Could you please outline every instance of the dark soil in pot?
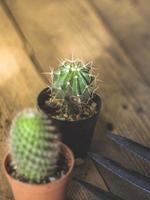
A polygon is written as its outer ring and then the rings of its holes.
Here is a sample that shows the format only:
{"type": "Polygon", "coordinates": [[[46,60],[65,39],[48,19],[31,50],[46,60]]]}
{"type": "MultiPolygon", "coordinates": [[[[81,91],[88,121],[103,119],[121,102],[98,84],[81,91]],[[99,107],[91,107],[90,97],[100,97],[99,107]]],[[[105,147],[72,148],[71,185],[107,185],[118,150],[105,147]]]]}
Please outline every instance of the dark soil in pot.
{"type": "Polygon", "coordinates": [[[67,120],[57,119],[53,117],[53,111],[50,106],[48,106],[46,102],[50,99],[51,92],[49,88],[45,88],[39,95],[37,99],[37,103],[39,108],[51,118],[52,118],[54,122],[59,129],[62,134],[62,140],[65,144],[71,148],[75,156],[75,158],[85,158],[90,146],[92,139],[97,119],[100,111],[101,105],[101,100],[99,96],[95,94],[93,97],[93,100],[96,104],[96,110],[97,112],[93,115],[87,118],[71,121],[67,120]]]}

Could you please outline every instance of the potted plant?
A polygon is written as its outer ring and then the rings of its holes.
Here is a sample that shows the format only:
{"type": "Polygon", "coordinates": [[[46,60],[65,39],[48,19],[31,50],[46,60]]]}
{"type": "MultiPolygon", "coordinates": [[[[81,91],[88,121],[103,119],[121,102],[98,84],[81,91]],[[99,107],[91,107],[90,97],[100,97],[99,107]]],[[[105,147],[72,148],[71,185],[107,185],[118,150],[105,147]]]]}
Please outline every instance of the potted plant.
{"type": "Polygon", "coordinates": [[[28,109],[18,114],[14,120],[11,127],[9,147],[10,151],[6,156],[4,162],[4,169],[7,177],[12,189],[15,199],[16,200],[50,200],[48,199],[57,200],[65,200],[65,188],[73,168],[74,160],[73,155],[69,148],[65,145],[59,141],[59,134],[51,120],[49,120],[45,114],[41,113],[36,110],[32,109],[28,109]]]}
{"type": "Polygon", "coordinates": [[[56,70],[52,70],[51,75],[51,85],[40,92],[37,99],[38,107],[43,111],[51,118],[52,118],[59,128],[62,133],[62,138],[63,142],[71,148],[76,158],[85,158],[91,142],[94,130],[101,106],[101,100],[99,96],[95,92],[96,87],[95,80],[91,64],[84,64],[81,60],[78,59],[74,60],[64,60],[56,70]]]}

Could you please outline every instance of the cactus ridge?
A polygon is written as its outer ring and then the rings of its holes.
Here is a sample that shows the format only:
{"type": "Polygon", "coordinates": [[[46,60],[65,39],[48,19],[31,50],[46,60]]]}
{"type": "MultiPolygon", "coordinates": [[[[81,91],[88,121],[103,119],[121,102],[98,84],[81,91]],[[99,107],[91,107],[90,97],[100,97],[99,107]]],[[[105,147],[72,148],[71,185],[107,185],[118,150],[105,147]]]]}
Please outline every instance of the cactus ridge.
{"type": "Polygon", "coordinates": [[[54,174],[56,169],[59,155],[59,143],[55,142],[59,139],[59,133],[53,125],[51,121],[47,119],[47,117],[43,114],[34,109],[28,109],[19,113],[13,121],[10,132],[10,149],[11,153],[12,161],[15,165],[16,170],[19,175],[24,177],[29,181],[33,181],[38,182],[49,176],[54,174]]]}
{"type": "Polygon", "coordinates": [[[84,64],[81,60],[77,59],[75,60],[65,60],[56,71],[53,72],[53,77],[52,90],[53,96],[57,97],[55,98],[65,99],[66,96],[77,97],[78,101],[81,102],[86,102],[91,98],[93,89],[93,81],[95,80],[95,76],[91,73],[91,64],[84,64]]]}

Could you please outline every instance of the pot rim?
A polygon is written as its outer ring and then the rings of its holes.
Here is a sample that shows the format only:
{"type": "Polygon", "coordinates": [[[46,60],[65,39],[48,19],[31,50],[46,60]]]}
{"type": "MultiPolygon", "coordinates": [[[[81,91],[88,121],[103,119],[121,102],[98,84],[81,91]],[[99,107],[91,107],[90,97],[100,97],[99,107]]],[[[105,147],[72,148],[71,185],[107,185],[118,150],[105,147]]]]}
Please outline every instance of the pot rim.
{"type": "MultiPolygon", "coordinates": [[[[88,119],[90,119],[97,115],[99,115],[100,112],[102,108],[102,100],[100,96],[101,95],[99,95],[95,93],[94,92],[95,98],[96,96],[98,100],[99,98],[99,102],[96,102],[98,109],[96,113],[91,116],[88,117],[84,119],[74,120],[68,120],[60,119],[52,117],[50,113],[45,113],[51,117],[51,119],[60,121],[64,122],[75,123],[80,121],[84,121],[88,119]]],[[[41,108],[40,107],[38,101],[40,94],[46,90],[51,90],[51,87],[47,87],[43,89],[42,89],[37,98],[37,105],[40,110],[44,112],[45,111],[41,108]]]]}
{"type": "Polygon", "coordinates": [[[41,188],[42,187],[44,188],[45,187],[59,184],[59,183],[64,181],[64,179],[66,179],[71,173],[73,169],[75,161],[73,152],[71,150],[68,146],[63,143],[59,141],[60,143],[61,148],[65,150],[69,156],[67,156],[68,160],[68,168],[69,168],[67,172],[66,171],[65,175],[58,179],[52,182],[40,184],[34,184],[36,183],[30,184],[32,183],[23,182],[19,180],[12,177],[8,172],[6,166],[8,160],[10,156],[10,154],[8,151],[4,157],[3,165],[4,171],[6,175],[9,180],[18,183],[16,184],[21,184],[25,186],[29,186],[30,188],[30,186],[34,187],[38,188],[37,187],[41,188]]]}

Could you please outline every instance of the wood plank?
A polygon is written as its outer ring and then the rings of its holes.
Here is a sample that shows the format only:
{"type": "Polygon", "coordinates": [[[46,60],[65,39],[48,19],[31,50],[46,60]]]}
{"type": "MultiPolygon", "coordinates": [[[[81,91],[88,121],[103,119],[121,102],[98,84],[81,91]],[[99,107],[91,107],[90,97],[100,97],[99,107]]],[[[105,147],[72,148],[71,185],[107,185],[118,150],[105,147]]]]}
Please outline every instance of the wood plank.
{"type": "Polygon", "coordinates": [[[149,118],[150,120],[148,109],[150,105],[149,98],[149,89],[147,84],[131,60],[111,34],[101,19],[97,14],[91,5],[84,1],[46,1],[37,0],[36,2],[27,0],[25,1],[11,0],[7,0],[7,10],[11,11],[22,33],[25,37],[25,44],[28,48],[28,52],[33,58],[39,62],[43,71],[47,71],[49,64],[53,66],[58,65],[57,57],[69,57],[73,50],[76,57],[83,57],[84,60],[93,60],[96,67],[97,73],[104,82],[100,85],[99,92],[103,99],[103,107],[101,117],[98,122],[92,147],[92,150],[106,155],[112,152],[124,166],[132,169],[133,168],[146,175],[147,175],[147,171],[144,165],[134,158],[129,156],[130,155],[116,153],[112,147],[108,142],[106,136],[107,128],[112,128],[113,126],[114,131],[121,135],[129,138],[139,143],[149,147],[150,145],[150,138],[149,131],[150,127],[149,118]]]}
{"type": "Polygon", "coordinates": [[[103,28],[98,34],[94,23],[93,27],[88,25],[93,23],[94,19],[87,8],[75,2],[71,1],[47,1],[43,4],[42,0],[38,0],[35,2],[31,2],[30,0],[22,1],[14,1],[8,0],[7,3],[13,14],[18,25],[26,39],[26,45],[31,55],[36,57],[44,71],[48,71],[48,66],[54,66],[58,64],[58,59],[65,58],[71,58],[72,54],[76,55],[75,56],[90,60],[96,58],[103,49],[105,45],[107,45],[109,41],[106,32],[103,28]],[[86,18],[85,13],[90,17],[86,18]],[[100,43],[96,40],[100,40],[101,45],[98,44],[100,43]],[[93,49],[93,51],[90,50],[93,49]]]}
{"type": "MultiPolygon", "coordinates": [[[[9,129],[11,121],[15,114],[23,108],[28,107],[35,106],[36,98],[38,93],[45,85],[41,77],[37,72],[35,67],[27,55],[24,46],[13,25],[1,6],[0,4],[0,17],[1,21],[0,26],[0,77],[1,75],[0,84],[0,106],[1,104],[0,113],[0,200],[12,200],[13,198],[8,184],[4,175],[3,169],[3,159],[8,149],[7,146],[9,133],[9,129]]],[[[105,189],[106,189],[105,185],[102,179],[98,173],[94,165],[91,161],[87,161],[86,166],[77,174],[84,179],[105,189]],[[95,177],[97,177],[97,181],[95,181],[95,177]],[[94,174],[94,176],[91,175],[94,174]]]]}
{"type": "Polygon", "coordinates": [[[30,52],[32,56],[36,58],[41,64],[43,71],[47,71],[49,64],[53,66],[58,62],[56,61],[58,57],[69,57],[73,49],[74,51],[74,55],[78,57],[82,57],[86,60],[94,60],[97,67],[98,74],[100,74],[101,78],[104,82],[100,87],[100,91],[105,91],[103,114],[105,119],[105,121],[113,123],[119,134],[132,139],[146,146],[150,146],[149,126],[149,111],[148,113],[149,103],[148,99],[149,97],[149,89],[147,84],[133,63],[128,57],[106,27],[102,20],[98,18],[97,14],[91,5],[84,1],[60,1],[47,1],[43,3],[41,0],[34,2],[29,1],[7,0],[7,4],[15,19],[26,39],[25,43],[33,49],[30,52]],[[128,108],[125,110],[126,104],[128,108]]]}
{"type": "Polygon", "coordinates": [[[131,5],[132,3],[134,7],[138,10],[141,15],[145,20],[146,21],[149,23],[150,17],[150,1],[148,0],[128,0],[131,1],[131,5]]]}
{"type": "Polygon", "coordinates": [[[148,1],[124,0],[117,1],[113,0],[103,0],[101,1],[95,0],[91,2],[99,16],[104,20],[107,25],[119,42],[124,49],[126,53],[131,59],[134,64],[134,66],[139,72],[149,87],[150,85],[150,81],[149,77],[150,71],[149,62],[150,64],[150,55],[149,57],[150,51],[150,36],[149,31],[150,33],[150,28],[149,23],[150,15],[143,18],[135,5],[139,6],[140,7],[139,3],[145,7],[143,8],[147,7],[147,13],[149,8],[148,4],[149,6],[150,4],[146,2],[148,1]],[[147,20],[144,19],[146,18],[147,20]]]}
{"type": "Polygon", "coordinates": [[[23,49],[23,45],[15,31],[12,26],[8,18],[3,11],[0,5],[0,17],[1,21],[0,26],[0,78],[1,76],[0,83],[0,106],[1,104],[0,113],[0,200],[12,200],[12,195],[11,193],[2,169],[3,165],[3,158],[7,151],[8,136],[8,132],[11,120],[15,113],[21,109],[27,106],[31,106],[35,104],[36,95],[39,89],[43,87],[43,82],[37,73],[33,66],[31,62],[26,55],[23,49]]]}
{"type": "Polygon", "coordinates": [[[102,179],[99,178],[99,176],[96,166],[94,165],[92,160],[88,158],[87,158],[85,162],[82,166],[75,168],[74,172],[74,176],[75,176],[90,183],[107,191],[107,187],[106,186],[102,180],[102,179]]]}

